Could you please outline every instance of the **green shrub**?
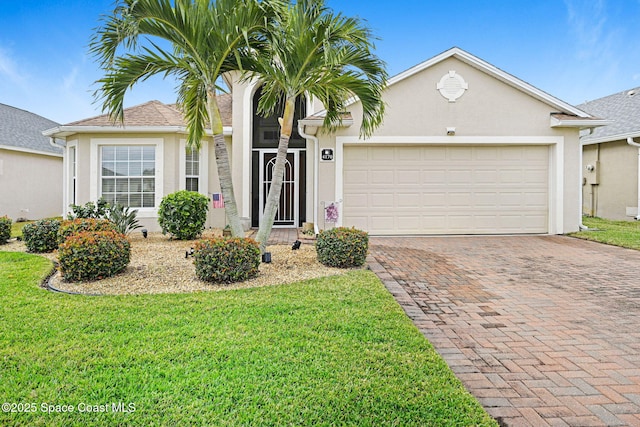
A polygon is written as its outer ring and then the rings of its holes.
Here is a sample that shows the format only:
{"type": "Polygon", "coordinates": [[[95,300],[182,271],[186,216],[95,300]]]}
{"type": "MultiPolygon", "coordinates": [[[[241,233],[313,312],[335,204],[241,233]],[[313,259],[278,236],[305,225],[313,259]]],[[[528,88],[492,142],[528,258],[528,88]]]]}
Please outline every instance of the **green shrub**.
{"type": "Polygon", "coordinates": [[[103,219],[106,217],[109,206],[105,199],[101,197],[96,203],[92,202],[88,202],[84,205],[79,205],[71,204],[70,207],[72,212],[68,214],[69,219],[85,218],[98,219],[103,219]]]}
{"type": "Polygon", "coordinates": [[[168,195],[163,198],[158,211],[158,221],[162,229],[163,233],[169,233],[174,237],[181,240],[191,240],[196,238],[201,235],[205,225],[209,199],[207,197],[196,192],[186,191],[179,191],[168,195]]]}
{"type": "Polygon", "coordinates": [[[261,256],[258,244],[255,240],[248,238],[212,238],[197,241],[194,250],[194,262],[197,276],[200,280],[217,283],[232,283],[247,280],[257,276],[261,256]]]}
{"type": "Polygon", "coordinates": [[[130,261],[130,244],[125,235],[112,231],[87,232],[71,235],[59,246],[58,253],[60,268],[63,278],[68,281],[98,280],[112,276],[124,270],[130,261]]]}
{"type": "Polygon", "coordinates": [[[44,219],[39,221],[25,225],[22,230],[23,239],[25,243],[26,247],[29,252],[40,253],[51,252],[58,248],[58,234],[60,227],[60,221],[53,219],[44,219]]]}
{"type": "Polygon", "coordinates": [[[117,232],[115,224],[108,220],[102,219],[80,218],[62,221],[58,234],[58,243],[61,244],[69,237],[80,232],[85,232],[112,231],[117,232]]]}
{"type": "Polygon", "coordinates": [[[354,228],[340,227],[319,232],[316,242],[316,249],[319,262],[328,266],[342,268],[359,267],[365,263],[368,250],[368,233],[354,228]]]}
{"type": "Polygon", "coordinates": [[[0,217],[0,245],[5,244],[7,243],[11,236],[11,230],[12,220],[6,216],[2,216],[4,217],[0,217]]]}

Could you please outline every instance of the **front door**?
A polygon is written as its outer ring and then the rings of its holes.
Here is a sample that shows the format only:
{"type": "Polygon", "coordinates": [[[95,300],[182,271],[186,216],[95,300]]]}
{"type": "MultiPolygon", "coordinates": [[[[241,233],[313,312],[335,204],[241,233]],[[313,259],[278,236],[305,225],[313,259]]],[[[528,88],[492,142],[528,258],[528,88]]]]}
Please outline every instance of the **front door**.
{"type": "MultiPolygon", "coordinates": [[[[305,155],[303,150],[291,150],[287,155],[284,171],[283,184],[277,211],[274,222],[274,227],[297,227],[301,225],[301,208],[304,209],[304,193],[305,169],[304,165],[305,155]]],[[[258,208],[253,217],[258,221],[252,221],[256,227],[261,221],[273,177],[273,170],[275,166],[277,151],[267,149],[254,152],[254,160],[258,163],[257,175],[254,179],[254,201],[256,194],[258,197],[254,206],[258,208]]]]}

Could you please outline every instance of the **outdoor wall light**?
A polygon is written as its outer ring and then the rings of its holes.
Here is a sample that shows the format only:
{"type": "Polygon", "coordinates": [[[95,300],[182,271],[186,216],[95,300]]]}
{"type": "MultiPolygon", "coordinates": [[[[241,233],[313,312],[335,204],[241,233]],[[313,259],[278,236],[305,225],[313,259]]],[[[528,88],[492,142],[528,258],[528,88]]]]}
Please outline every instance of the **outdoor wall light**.
{"type": "Polygon", "coordinates": [[[146,229],[142,229],[141,232],[144,238],[146,239],[148,236],[148,230],[146,229]]]}
{"type": "Polygon", "coordinates": [[[447,127],[446,130],[446,134],[449,136],[454,136],[456,132],[456,131],[455,127],[447,127]]]}

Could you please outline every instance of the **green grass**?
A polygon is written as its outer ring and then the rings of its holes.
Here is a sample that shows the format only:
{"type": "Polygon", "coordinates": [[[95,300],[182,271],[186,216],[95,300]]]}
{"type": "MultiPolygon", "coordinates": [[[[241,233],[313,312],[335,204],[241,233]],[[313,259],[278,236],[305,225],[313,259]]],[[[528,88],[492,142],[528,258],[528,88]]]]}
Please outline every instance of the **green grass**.
{"type": "Polygon", "coordinates": [[[94,297],[50,293],[37,285],[52,266],[46,259],[29,254],[0,252],[0,403],[35,404],[36,413],[0,413],[0,425],[244,425],[279,425],[446,426],[497,425],[465,389],[372,272],[356,271],[340,276],[265,288],[194,294],[94,297]],[[74,413],[42,413],[43,405],[74,405],[74,413]],[[109,412],[79,412],[81,404],[94,405],[109,412]],[[111,405],[121,403],[135,412],[113,412],[111,405]]]}
{"type": "Polygon", "coordinates": [[[13,238],[17,237],[22,236],[22,229],[24,226],[33,221],[28,221],[30,222],[12,222],[11,227],[11,237],[13,238]]]}
{"type": "Polygon", "coordinates": [[[583,224],[592,230],[578,232],[569,234],[572,236],[599,242],[633,249],[640,250],[640,221],[616,221],[599,218],[583,217],[583,224]]]}

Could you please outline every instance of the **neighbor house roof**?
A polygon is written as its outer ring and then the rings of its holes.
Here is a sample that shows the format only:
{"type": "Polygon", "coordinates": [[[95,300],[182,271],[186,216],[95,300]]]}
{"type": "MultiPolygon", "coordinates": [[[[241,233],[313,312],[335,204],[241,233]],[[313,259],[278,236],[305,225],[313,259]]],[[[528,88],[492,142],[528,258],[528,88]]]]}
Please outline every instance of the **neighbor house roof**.
{"type": "MultiPolygon", "coordinates": [[[[176,104],[165,104],[155,99],[146,103],[123,109],[123,122],[115,122],[106,114],[77,121],[49,129],[43,133],[50,136],[63,137],[82,132],[157,132],[161,131],[174,132],[186,132],[186,123],[183,115],[176,104]]],[[[223,125],[229,133],[230,131],[232,112],[232,97],[229,93],[218,96],[218,104],[220,111],[223,125]]]]}
{"type": "Polygon", "coordinates": [[[578,107],[590,113],[610,120],[611,124],[605,127],[595,129],[593,133],[582,138],[583,143],[588,144],[619,140],[626,140],[627,137],[635,137],[640,136],[640,88],[634,88],[581,104],[578,107]]]}
{"type": "Polygon", "coordinates": [[[20,151],[41,153],[49,155],[62,155],[62,150],[51,145],[48,138],[42,135],[42,131],[58,125],[57,123],[36,114],[17,108],[0,103],[0,148],[10,149],[20,151]]]}

